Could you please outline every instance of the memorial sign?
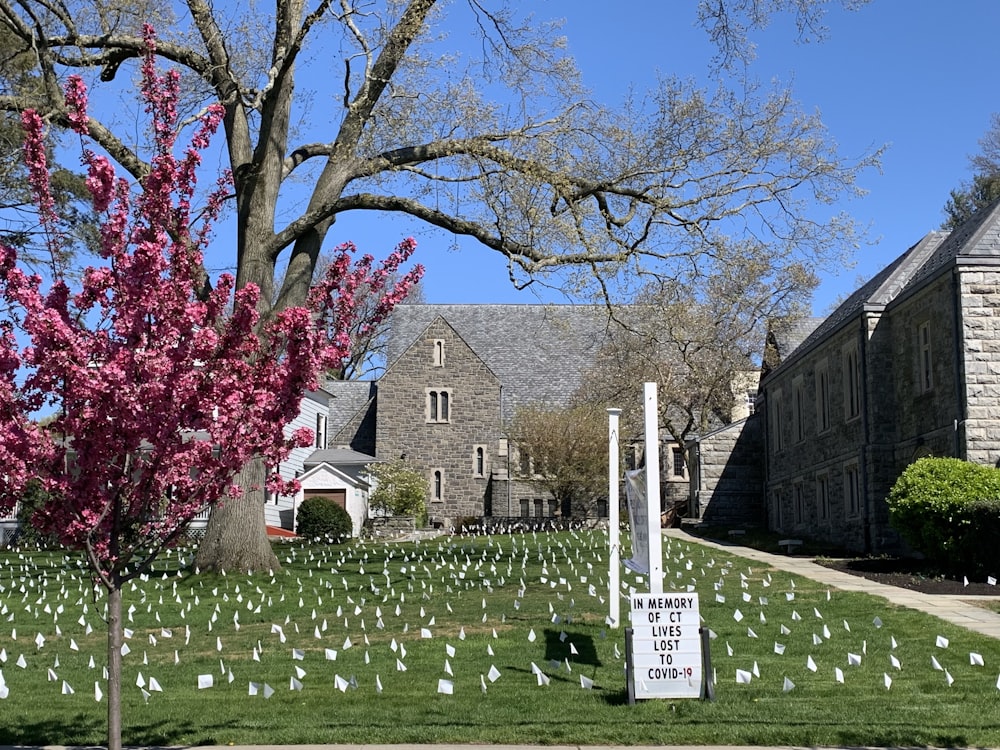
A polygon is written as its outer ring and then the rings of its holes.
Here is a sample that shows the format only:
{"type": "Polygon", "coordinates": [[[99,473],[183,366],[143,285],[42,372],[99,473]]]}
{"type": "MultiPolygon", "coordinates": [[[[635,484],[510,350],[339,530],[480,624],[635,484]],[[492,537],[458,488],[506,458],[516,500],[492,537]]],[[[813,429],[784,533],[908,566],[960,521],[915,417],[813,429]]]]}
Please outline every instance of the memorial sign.
{"type": "Polygon", "coordinates": [[[703,674],[703,657],[698,595],[694,593],[671,592],[667,593],[634,593],[631,597],[631,644],[630,663],[632,696],[636,699],[657,698],[698,698],[702,696],[703,674]]]}

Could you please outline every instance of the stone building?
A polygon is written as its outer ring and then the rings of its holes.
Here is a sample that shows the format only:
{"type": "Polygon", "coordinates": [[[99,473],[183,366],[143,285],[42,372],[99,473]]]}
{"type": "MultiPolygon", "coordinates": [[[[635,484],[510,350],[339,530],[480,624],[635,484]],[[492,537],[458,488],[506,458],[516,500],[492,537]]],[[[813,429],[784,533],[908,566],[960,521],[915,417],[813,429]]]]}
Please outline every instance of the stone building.
{"type": "Polygon", "coordinates": [[[331,445],[340,445],[387,460],[403,457],[426,472],[428,483],[428,512],[431,523],[447,527],[464,517],[549,519],[564,514],[538,482],[532,459],[507,440],[505,428],[520,405],[563,406],[578,388],[584,373],[593,363],[608,329],[607,309],[601,307],[558,305],[400,305],[393,311],[386,356],[387,370],[376,383],[353,382],[332,384],[331,445]]]}
{"type": "Polygon", "coordinates": [[[922,455],[952,456],[994,466],[1000,459],[1000,205],[995,205],[951,233],[931,232],[849,297],[790,353],[780,352],[768,362],[771,368],[762,378],[758,407],[765,457],[762,512],[770,528],[788,534],[800,534],[828,540],[851,549],[878,552],[898,549],[899,540],[889,524],[885,497],[905,466],[922,455]]]}

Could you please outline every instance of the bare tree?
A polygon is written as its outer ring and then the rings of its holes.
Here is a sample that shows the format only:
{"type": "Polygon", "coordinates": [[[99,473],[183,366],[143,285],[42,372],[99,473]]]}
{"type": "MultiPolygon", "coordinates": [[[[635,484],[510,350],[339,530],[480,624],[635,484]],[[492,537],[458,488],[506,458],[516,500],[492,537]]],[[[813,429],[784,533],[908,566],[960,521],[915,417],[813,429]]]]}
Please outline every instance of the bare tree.
{"type": "MultiPolygon", "coordinates": [[[[0,23],[15,39],[14,51],[33,54],[39,83],[31,92],[0,95],[0,111],[37,107],[54,124],[67,120],[56,85],[68,71],[91,71],[96,89],[126,97],[137,57],[144,51],[143,22],[157,26],[156,54],[183,72],[189,89],[180,106],[193,113],[211,99],[225,105],[226,160],[233,170],[237,235],[232,254],[239,284],[258,284],[263,315],[304,300],[328,231],[339,214],[357,209],[409,216],[452,234],[467,236],[506,258],[512,283],[522,286],[561,269],[577,269],[602,292],[612,294],[639,268],[664,278],[715,274],[726,235],[737,233],[778,264],[792,261],[817,267],[851,247],[853,223],[841,215],[817,219],[816,207],[856,191],[856,176],[879,159],[877,152],[855,161],[841,158],[817,117],[801,112],[785,88],[703,91],[690,82],[664,77],[655,90],[610,109],[593,102],[563,49],[557,25],[518,15],[515,3],[466,0],[442,8],[432,0],[276,0],[270,14],[259,4],[215,4],[202,0],[170,4],[84,0],[0,0],[0,23]],[[478,35],[472,58],[448,46],[436,30],[445,25],[478,35]],[[320,72],[308,80],[327,89],[303,93],[308,69],[320,72]],[[275,271],[280,261],[288,267],[279,287],[275,271]]],[[[278,565],[265,540],[259,467],[250,465],[241,478],[245,498],[214,511],[198,564],[236,569],[266,569],[278,565]]],[[[733,65],[749,48],[743,36],[772,12],[793,11],[804,33],[816,26],[829,0],[702,0],[700,20],[722,49],[720,61],[733,65]]],[[[89,133],[116,161],[140,180],[149,172],[148,157],[126,109],[120,107],[92,114],[89,133]]]]}
{"type": "Polygon", "coordinates": [[[509,425],[508,433],[518,449],[530,456],[537,484],[547,490],[557,502],[562,518],[592,518],[597,516],[597,500],[606,498],[607,486],[607,416],[604,408],[589,403],[578,403],[562,407],[529,406],[519,409],[509,425]]]}
{"type": "Polygon", "coordinates": [[[651,282],[637,297],[634,305],[615,308],[615,320],[607,341],[576,397],[585,402],[623,408],[622,432],[640,434],[642,427],[642,383],[657,382],[660,424],[682,448],[690,437],[733,421],[739,400],[745,399],[748,390],[755,390],[768,325],[801,316],[817,280],[804,268],[785,267],[775,276],[776,268],[750,260],[730,263],[728,272],[684,284],[670,279],[651,282]]]}

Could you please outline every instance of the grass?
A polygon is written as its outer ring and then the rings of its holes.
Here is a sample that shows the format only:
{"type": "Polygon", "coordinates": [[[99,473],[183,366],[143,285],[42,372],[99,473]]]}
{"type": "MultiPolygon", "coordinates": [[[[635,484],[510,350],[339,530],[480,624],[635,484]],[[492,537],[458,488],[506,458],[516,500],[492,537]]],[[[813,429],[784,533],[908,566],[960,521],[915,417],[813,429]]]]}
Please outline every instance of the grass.
{"type": "MultiPolygon", "coordinates": [[[[341,547],[282,546],[283,571],[270,576],[195,576],[181,567],[182,550],[125,593],[130,652],[123,658],[123,741],[128,745],[383,743],[700,744],[998,746],[1000,643],[872,597],[837,591],[692,543],[664,540],[666,587],[699,591],[704,624],[712,631],[711,661],[718,678],[717,701],[659,700],[626,705],[623,631],[607,628],[607,541],[599,531],[486,537],[455,537],[414,544],[372,543],[341,547]],[[736,684],[736,669],[759,673],[749,684],[736,684]],[[212,675],[214,687],[198,690],[199,675],[212,675]],[[441,679],[452,680],[454,694],[438,693],[441,679]],[[594,680],[594,690],[581,689],[580,674],[594,680]],[[848,666],[848,652],[862,656],[860,666],[848,666]],[[986,666],[970,665],[970,652],[981,655],[986,666]],[[532,664],[550,678],[540,687],[532,664]],[[492,666],[501,674],[494,683],[486,678],[492,666]],[[935,645],[938,634],[948,639],[947,649],[935,645]],[[148,690],[153,677],[163,692],[148,690]]],[[[6,557],[0,577],[0,670],[10,693],[1,703],[0,745],[99,744],[105,740],[106,703],[94,700],[94,683],[101,685],[104,644],[103,606],[76,560],[57,553],[6,557]],[[76,692],[63,695],[63,681],[76,692]]],[[[643,583],[624,573],[624,585],[646,590],[643,583]]]]}

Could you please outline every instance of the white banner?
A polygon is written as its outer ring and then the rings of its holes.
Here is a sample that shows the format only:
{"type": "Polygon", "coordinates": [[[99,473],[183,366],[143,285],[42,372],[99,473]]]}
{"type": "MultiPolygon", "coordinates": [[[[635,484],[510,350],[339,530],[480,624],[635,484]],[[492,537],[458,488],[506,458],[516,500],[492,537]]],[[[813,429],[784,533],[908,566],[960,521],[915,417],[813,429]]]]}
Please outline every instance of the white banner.
{"type": "Polygon", "coordinates": [[[647,520],[648,508],[645,471],[641,469],[625,472],[626,486],[626,497],[631,529],[632,551],[632,558],[624,561],[625,566],[634,571],[643,575],[649,575],[648,521],[647,520]]]}

